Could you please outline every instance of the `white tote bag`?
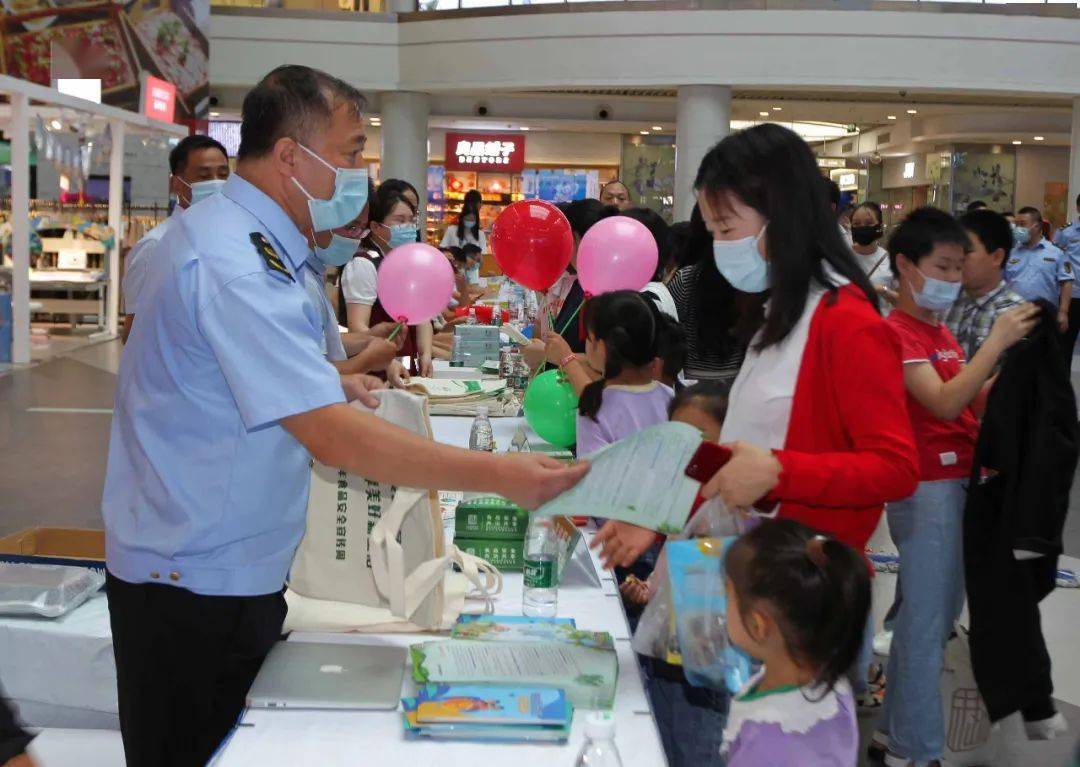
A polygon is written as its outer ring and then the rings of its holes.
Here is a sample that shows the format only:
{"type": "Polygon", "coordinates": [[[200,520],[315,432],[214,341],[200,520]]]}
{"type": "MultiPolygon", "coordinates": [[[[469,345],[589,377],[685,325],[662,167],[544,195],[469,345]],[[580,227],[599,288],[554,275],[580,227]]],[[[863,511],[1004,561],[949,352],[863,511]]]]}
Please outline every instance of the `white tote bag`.
{"type": "MultiPolygon", "coordinates": [[[[289,579],[287,629],[294,630],[416,631],[447,628],[466,607],[466,598],[479,598],[487,611],[494,596],[501,591],[501,576],[492,565],[446,544],[437,499],[434,492],[394,487],[313,462],[307,530],[295,556],[289,579]]],[[[423,397],[389,389],[380,393],[376,416],[430,439],[431,432],[423,397]]]]}

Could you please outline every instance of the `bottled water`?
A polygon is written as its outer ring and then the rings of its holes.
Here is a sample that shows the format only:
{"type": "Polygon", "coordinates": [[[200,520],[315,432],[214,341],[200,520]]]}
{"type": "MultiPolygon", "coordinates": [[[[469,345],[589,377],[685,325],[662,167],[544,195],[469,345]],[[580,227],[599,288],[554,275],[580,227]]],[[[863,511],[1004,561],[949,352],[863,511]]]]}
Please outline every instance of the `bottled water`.
{"type": "Polygon", "coordinates": [[[488,415],[490,410],[485,406],[478,406],[477,411],[477,415],[472,425],[469,444],[470,450],[489,452],[493,451],[493,433],[491,423],[488,415]]]}
{"type": "Polygon", "coordinates": [[[491,325],[498,327],[502,326],[502,305],[501,301],[497,301],[493,307],[491,325]]]}
{"type": "Polygon", "coordinates": [[[586,742],[576,762],[574,767],[623,767],[614,739],[615,729],[614,715],[608,712],[593,712],[588,715],[585,726],[586,742]]]}
{"type": "Polygon", "coordinates": [[[470,307],[469,310],[466,325],[476,325],[478,324],[476,311],[474,307],[470,307]]]}
{"type": "Polygon", "coordinates": [[[531,516],[525,542],[523,575],[524,585],[522,610],[525,616],[534,617],[555,617],[557,609],[556,565],[558,546],[557,538],[554,532],[552,519],[531,516]]]}

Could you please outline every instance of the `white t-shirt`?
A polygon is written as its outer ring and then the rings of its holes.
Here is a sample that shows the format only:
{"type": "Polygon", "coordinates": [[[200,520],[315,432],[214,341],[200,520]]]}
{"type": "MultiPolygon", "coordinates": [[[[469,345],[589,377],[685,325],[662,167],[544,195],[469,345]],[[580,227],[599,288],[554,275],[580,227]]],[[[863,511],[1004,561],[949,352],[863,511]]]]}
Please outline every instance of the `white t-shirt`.
{"type": "Polygon", "coordinates": [[[888,251],[879,245],[875,252],[868,256],[855,252],[856,258],[873,285],[890,288],[893,278],[889,263],[888,251]]]}
{"type": "Polygon", "coordinates": [[[650,282],[640,292],[650,294],[647,298],[655,297],[655,302],[660,312],[676,322],[679,322],[678,311],[675,302],[669,289],[663,282],[650,282]]]}
{"type": "Polygon", "coordinates": [[[372,306],[377,302],[377,272],[375,264],[368,258],[361,256],[356,256],[349,261],[343,269],[340,280],[346,304],[356,304],[372,306]]]}
{"type": "Polygon", "coordinates": [[[464,239],[459,238],[457,225],[456,224],[449,227],[446,231],[439,246],[443,248],[456,247],[462,247],[469,244],[475,245],[479,247],[482,253],[487,253],[487,244],[486,235],[483,229],[479,230],[479,237],[474,237],[471,227],[466,227],[464,239]]]}
{"type": "Polygon", "coordinates": [[[137,314],[137,306],[145,285],[150,263],[157,245],[183,210],[178,207],[173,214],[147,232],[131,249],[125,258],[125,269],[122,284],[122,293],[124,297],[125,314],[132,315],[137,314]]]}

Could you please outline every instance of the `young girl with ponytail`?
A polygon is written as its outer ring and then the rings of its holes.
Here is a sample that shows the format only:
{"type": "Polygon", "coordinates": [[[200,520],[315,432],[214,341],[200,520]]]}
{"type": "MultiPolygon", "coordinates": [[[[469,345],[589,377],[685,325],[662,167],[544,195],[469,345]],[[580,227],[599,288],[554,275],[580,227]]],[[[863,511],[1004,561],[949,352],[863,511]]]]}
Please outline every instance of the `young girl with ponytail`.
{"type": "MultiPolygon", "coordinates": [[[[577,453],[584,456],[646,428],[667,421],[667,408],[674,394],[672,389],[654,379],[654,362],[659,352],[663,319],[650,301],[635,291],[618,291],[591,298],[583,308],[586,337],[586,359],[591,368],[602,373],[602,377],[586,386],[580,396],[577,424],[577,453]]],[[[563,360],[564,367],[577,359],[563,360]]]]}

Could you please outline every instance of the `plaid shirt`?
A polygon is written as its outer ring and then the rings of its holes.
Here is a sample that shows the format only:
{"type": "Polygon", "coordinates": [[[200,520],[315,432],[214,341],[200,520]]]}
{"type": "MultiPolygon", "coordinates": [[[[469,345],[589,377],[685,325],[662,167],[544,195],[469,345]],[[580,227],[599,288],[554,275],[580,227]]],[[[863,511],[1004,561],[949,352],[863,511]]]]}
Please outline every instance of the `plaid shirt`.
{"type": "Polygon", "coordinates": [[[997,288],[981,298],[973,299],[966,292],[962,292],[946,317],[946,325],[959,343],[965,354],[966,359],[970,361],[989,335],[995,320],[1001,314],[1024,303],[1024,299],[1009,288],[1003,279],[997,288]]]}

